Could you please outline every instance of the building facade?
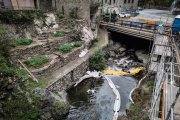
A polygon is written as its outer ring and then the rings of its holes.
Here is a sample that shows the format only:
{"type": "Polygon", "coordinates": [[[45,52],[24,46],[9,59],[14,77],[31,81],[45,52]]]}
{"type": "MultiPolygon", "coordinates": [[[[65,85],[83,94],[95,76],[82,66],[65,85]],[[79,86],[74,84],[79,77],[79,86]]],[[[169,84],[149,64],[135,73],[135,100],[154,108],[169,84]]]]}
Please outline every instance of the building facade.
{"type": "Polygon", "coordinates": [[[56,7],[56,0],[0,0],[0,9],[4,9],[19,10],[24,10],[39,9],[46,10],[55,9],[56,7]]]}
{"type": "Polygon", "coordinates": [[[138,0],[101,0],[101,2],[103,5],[104,6],[118,7],[119,8],[123,11],[124,10],[137,9],[138,5],[138,0]]]}
{"type": "Polygon", "coordinates": [[[69,16],[70,13],[73,9],[77,9],[77,13],[80,18],[84,19],[89,21],[90,19],[90,1],[88,0],[57,0],[57,10],[61,12],[67,16],[69,16]]]}

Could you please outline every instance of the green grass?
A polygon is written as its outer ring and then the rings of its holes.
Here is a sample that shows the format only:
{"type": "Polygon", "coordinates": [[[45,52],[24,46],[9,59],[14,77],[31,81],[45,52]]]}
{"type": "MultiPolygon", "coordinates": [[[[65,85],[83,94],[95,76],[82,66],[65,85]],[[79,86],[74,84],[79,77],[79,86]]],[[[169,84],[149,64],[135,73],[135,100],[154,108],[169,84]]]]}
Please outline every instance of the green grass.
{"type": "Polygon", "coordinates": [[[55,32],[57,33],[53,33],[52,36],[55,37],[62,37],[66,35],[62,32],[55,32]]]}
{"type": "Polygon", "coordinates": [[[81,47],[84,42],[82,41],[77,41],[73,42],[73,47],[81,47]]]}
{"type": "Polygon", "coordinates": [[[73,25],[69,24],[65,25],[64,24],[64,29],[73,29],[73,25]]]}
{"type": "Polygon", "coordinates": [[[66,44],[62,45],[56,48],[56,50],[57,50],[63,53],[68,53],[72,51],[73,47],[71,44],[66,44]]]}
{"type": "Polygon", "coordinates": [[[34,41],[31,39],[22,38],[20,39],[16,39],[15,44],[17,46],[25,45],[29,45],[34,41]]]}
{"type": "Polygon", "coordinates": [[[41,88],[45,88],[46,84],[46,81],[44,80],[39,80],[38,83],[30,79],[29,81],[28,79],[27,87],[31,90],[32,90],[37,87],[41,88]]]}
{"type": "Polygon", "coordinates": [[[82,46],[84,42],[79,40],[80,41],[77,41],[70,43],[62,45],[56,48],[55,50],[59,51],[63,53],[70,53],[72,50],[73,49],[77,47],[81,47],[82,46]]]}
{"type": "Polygon", "coordinates": [[[134,113],[139,113],[141,111],[140,106],[140,105],[136,103],[137,104],[132,104],[129,109],[131,110],[129,111],[132,111],[134,113]]]}
{"type": "Polygon", "coordinates": [[[33,57],[25,61],[24,63],[29,67],[37,68],[41,66],[49,61],[48,57],[44,56],[37,56],[33,57]]]}

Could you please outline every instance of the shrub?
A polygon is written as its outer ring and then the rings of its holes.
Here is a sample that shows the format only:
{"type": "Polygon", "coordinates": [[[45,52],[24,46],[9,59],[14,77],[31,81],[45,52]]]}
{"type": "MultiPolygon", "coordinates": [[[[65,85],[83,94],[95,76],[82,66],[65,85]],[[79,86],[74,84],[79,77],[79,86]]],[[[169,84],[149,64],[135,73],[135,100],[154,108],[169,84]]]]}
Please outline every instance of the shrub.
{"type": "Polygon", "coordinates": [[[76,41],[72,43],[73,45],[73,47],[81,47],[83,43],[83,41],[76,41]]]}
{"type": "Polygon", "coordinates": [[[31,59],[25,61],[25,64],[29,67],[37,68],[44,64],[48,62],[50,60],[45,56],[34,56],[36,57],[32,57],[31,59]]]}
{"type": "Polygon", "coordinates": [[[8,101],[7,101],[6,105],[4,109],[4,112],[8,115],[6,116],[10,119],[19,120],[17,119],[21,120],[19,119],[28,120],[36,120],[40,117],[40,113],[39,112],[36,108],[32,107],[32,106],[28,101],[26,97],[23,93],[16,93],[13,99],[12,99],[8,101]]]}
{"type": "Polygon", "coordinates": [[[57,33],[53,33],[52,36],[55,37],[61,37],[65,36],[63,32],[55,32],[57,33]]]}
{"type": "Polygon", "coordinates": [[[62,14],[64,13],[58,12],[57,11],[56,15],[59,19],[63,19],[65,16],[62,14]]]}
{"type": "Polygon", "coordinates": [[[79,8],[77,7],[73,7],[75,8],[71,8],[69,15],[70,15],[70,18],[78,19],[79,17],[78,16],[79,8]]]}
{"type": "Polygon", "coordinates": [[[39,18],[37,19],[43,18],[45,17],[43,12],[39,10],[23,10],[25,11],[21,10],[23,11],[19,10],[17,11],[11,10],[1,10],[0,13],[0,18],[1,22],[11,24],[23,24],[27,23],[28,24],[33,22],[34,18],[39,18]]]}
{"type": "Polygon", "coordinates": [[[7,27],[1,24],[0,25],[0,54],[6,57],[9,56],[9,51],[11,47],[12,39],[10,35],[9,33],[8,35],[9,31],[8,32],[7,27]]]}
{"type": "Polygon", "coordinates": [[[134,113],[139,113],[140,111],[140,105],[136,103],[137,104],[132,104],[129,109],[131,110],[129,111],[132,111],[134,113]]]}
{"type": "Polygon", "coordinates": [[[72,51],[73,47],[71,44],[66,44],[62,45],[56,48],[56,50],[57,50],[63,53],[68,53],[72,51]]]}
{"type": "Polygon", "coordinates": [[[33,89],[37,87],[44,88],[46,84],[46,81],[44,80],[39,80],[39,82],[38,83],[30,79],[31,80],[28,80],[27,84],[28,88],[32,90],[33,89]]]}
{"type": "Polygon", "coordinates": [[[15,45],[19,46],[22,45],[29,45],[34,41],[31,39],[23,38],[19,38],[21,39],[18,39],[15,41],[15,45]]]}
{"type": "Polygon", "coordinates": [[[63,28],[68,29],[73,29],[73,25],[69,24],[63,26],[65,27],[63,28]]]}
{"type": "Polygon", "coordinates": [[[91,46],[94,47],[98,41],[98,38],[95,38],[95,39],[91,41],[91,46]]]}
{"type": "Polygon", "coordinates": [[[100,49],[96,51],[90,58],[90,64],[89,62],[90,68],[91,70],[95,70],[100,71],[105,69],[106,65],[105,53],[101,50],[100,49]]]}

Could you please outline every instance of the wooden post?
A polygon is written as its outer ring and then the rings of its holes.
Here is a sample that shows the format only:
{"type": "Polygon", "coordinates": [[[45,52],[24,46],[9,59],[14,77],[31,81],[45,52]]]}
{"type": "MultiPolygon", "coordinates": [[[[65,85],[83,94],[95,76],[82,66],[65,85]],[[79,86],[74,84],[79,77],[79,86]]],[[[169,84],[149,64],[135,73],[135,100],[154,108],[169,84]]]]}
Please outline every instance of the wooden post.
{"type": "Polygon", "coordinates": [[[165,120],[165,98],[166,90],[165,81],[163,81],[163,89],[162,102],[162,118],[161,116],[162,120],[165,120]]]}
{"type": "Polygon", "coordinates": [[[18,59],[19,63],[25,68],[27,72],[31,75],[32,79],[38,83],[38,82],[37,78],[33,75],[23,63],[18,59]]]}

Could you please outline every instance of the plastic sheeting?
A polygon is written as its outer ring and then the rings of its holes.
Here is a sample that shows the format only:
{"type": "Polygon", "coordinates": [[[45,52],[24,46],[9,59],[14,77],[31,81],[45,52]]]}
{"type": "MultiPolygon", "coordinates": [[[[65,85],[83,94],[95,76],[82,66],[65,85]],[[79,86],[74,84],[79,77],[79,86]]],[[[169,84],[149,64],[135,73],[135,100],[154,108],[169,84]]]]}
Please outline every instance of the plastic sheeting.
{"type": "Polygon", "coordinates": [[[103,73],[111,75],[118,75],[122,76],[127,75],[135,75],[139,73],[139,72],[143,70],[143,67],[140,67],[136,68],[130,71],[130,73],[119,70],[104,70],[103,73]]]}

